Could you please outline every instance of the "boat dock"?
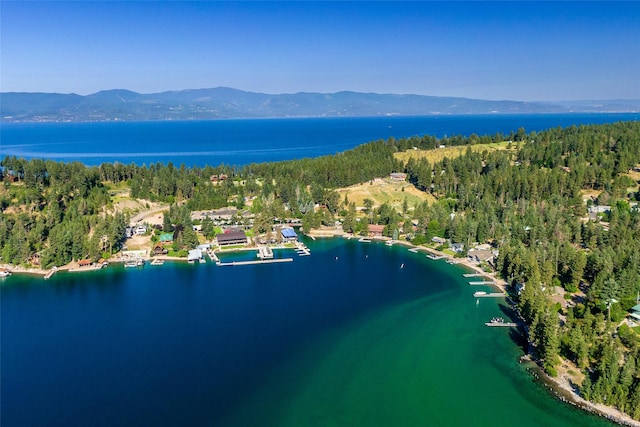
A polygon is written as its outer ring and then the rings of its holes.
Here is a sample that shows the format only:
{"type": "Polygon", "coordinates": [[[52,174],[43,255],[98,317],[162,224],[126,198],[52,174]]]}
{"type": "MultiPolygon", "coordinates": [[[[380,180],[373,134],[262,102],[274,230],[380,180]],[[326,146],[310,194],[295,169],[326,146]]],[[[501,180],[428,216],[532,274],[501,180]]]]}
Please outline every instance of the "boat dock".
{"type": "Polygon", "coordinates": [[[45,280],[51,278],[57,271],[57,269],[51,269],[44,277],[45,280]]]}
{"type": "Polygon", "coordinates": [[[507,294],[503,293],[494,293],[480,292],[476,292],[475,294],[474,292],[474,297],[479,298],[496,298],[507,297],[507,294]]]}
{"type": "Polygon", "coordinates": [[[427,258],[434,260],[438,260],[446,258],[446,256],[442,255],[441,256],[437,256],[432,254],[428,255],[427,254],[427,258]]]}
{"type": "Polygon", "coordinates": [[[412,248],[408,250],[409,252],[416,253],[418,252],[418,248],[412,248]]]}
{"type": "Polygon", "coordinates": [[[484,276],[484,274],[480,273],[466,273],[468,274],[463,274],[463,277],[467,278],[480,277],[484,276]]]}
{"type": "Polygon", "coordinates": [[[258,252],[257,257],[263,260],[268,259],[272,259],[274,256],[273,251],[270,247],[266,246],[261,246],[258,248],[258,252]]]}
{"type": "Polygon", "coordinates": [[[209,248],[206,252],[210,259],[215,262],[218,263],[220,262],[219,258],[218,258],[213,249],[209,248]]]}
{"type": "Polygon", "coordinates": [[[300,256],[309,256],[311,253],[307,246],[300,242],[296,242],[296,250],[295,248],[296,253],[300,256]]]}
{"type": "Polygon", "coordinates": [[[485,325],[489,327],[516,327],[524,325],[522,323],[504,322],[486,322],[485,325]]]}
{"type": "Polygon", "coordinates": [[[216,264],[219,266],[235,266],[255,264],[281,263],[284,262],[292,262],[294,258],[280,258],[276,259],[267,259],[251,261],[252,260],[246,261],[219,262],[216,264]]]}
{"type": "Polygon", "coordinates": [[[471,286],[478,285],[495,285],[495,282],[493,281],[472,281],[474,282],[469,282],[469,285],[473,285],[471,286]]]}

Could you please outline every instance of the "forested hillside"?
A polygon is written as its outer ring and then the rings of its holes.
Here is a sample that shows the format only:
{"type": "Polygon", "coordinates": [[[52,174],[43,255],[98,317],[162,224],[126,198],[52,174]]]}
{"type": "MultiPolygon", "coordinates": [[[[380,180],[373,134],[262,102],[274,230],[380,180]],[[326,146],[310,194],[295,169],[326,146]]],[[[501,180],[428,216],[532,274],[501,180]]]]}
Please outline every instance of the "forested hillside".
{"type": "Polygon", "coordinates": [[[640,165],[640,122],[624,122],[615,124],[573,127],[529,133],[522,129],[507,135],[454,137],[438,140],[431,136],[372,142],[334,156],[274,163],[197,168],[160,164],[145,166],[115,164],[87,167],[77,163],[64,164],[46,160],[3,159],[0,198],[0,251],[3,263],[28,264],[37,253],[43,266],[61,265],[75,259],[105,257],[120,249],[128,218],[113,208],[113,188],[126,186],[134,198],[172,203],[173,207],[165,219],[165,227],[175,229],[191,225],[188,213],[193,210],[223,207],[232,204],[241,208],[251,199],[256,232],[268,228],[275,218],[302,217],[304,229],[340,219],[346,231],[360,232],[369,223],[384,224],[386,235],[401,234],[420,244],[438,235],[469,247],[473,242],[488,243],[500,252],[495,267],[511,286],[521,314],[527,323],[532,349],[550,375],[566,360],[585,375],[578,387],[585,398],[615,406],[640,420],[640,332],[623,320],[640,292],[640,223],[638,173],[633,170],[640,165]],[[338,196],[337,188],[388,176],[392,172],[406,172],[408,180],[419,189],[432,194],[438,201],[403,207],[399,212],[386,204],[360,207],[338,196]],[[440,145],[474,145],[510,141],[504,150],[466,150],[461,156],[431,163],[424,157],[401,162],[393,154],[407,150],[437,150],[440,145]],[[560,286],[569,305],[553,303],[551,296],[560,286]]]}

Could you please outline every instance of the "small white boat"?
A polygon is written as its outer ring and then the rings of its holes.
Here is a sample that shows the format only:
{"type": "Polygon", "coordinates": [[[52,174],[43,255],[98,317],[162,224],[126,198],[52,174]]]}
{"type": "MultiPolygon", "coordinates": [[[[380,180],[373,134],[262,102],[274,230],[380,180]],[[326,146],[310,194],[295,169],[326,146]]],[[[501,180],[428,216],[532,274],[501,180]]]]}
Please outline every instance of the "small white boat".
{"type": "Polygon", "coordinates": [[[6,270],[2,270],[1,272],[0,270],[0,278],[4,278],[10,276],[11,274],[12,273],[6,270]]]}
{"type": "Polygon", "coordinates": [[[474,293],[474,297],[475,296],[487,295],[487,292],[483,291],[478,291],[474,293]]]}

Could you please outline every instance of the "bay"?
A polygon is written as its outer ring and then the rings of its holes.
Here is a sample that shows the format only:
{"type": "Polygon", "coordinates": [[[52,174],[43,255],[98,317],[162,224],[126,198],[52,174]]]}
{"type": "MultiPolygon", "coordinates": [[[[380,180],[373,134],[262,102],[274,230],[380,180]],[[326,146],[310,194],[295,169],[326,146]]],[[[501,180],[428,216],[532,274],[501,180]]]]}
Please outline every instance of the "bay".
{"type": "Polygon", "coordinates": [[[376,426],[400,425],[443,426],[463,425],[486,426],[603,426],[612,424],[557,401],[519,365],[521,338],[507,328],[486,328],[483,323],[494,316],[506,316],[504,303],[494,299],[474,299],[462,269],[409,251],[404,247],[329,239],[307,242],[313,255],[299,258],[293,251],[276,254],[295,258],[291,263],[226,267],[173,263],[130,270],[113,264],[108,269],[89,273],[58,273],[48,281],[15,275],[3,280],[1,290],[1,390],[3,426],[144,425],[376,426]]]}
{"type": "Polygon", "coordinates": [[[607,123],[625,120],[639,120],[640,116],[636,113],[614,114],[548,114],[526,115],[476,115],[454,116],[328,118],[262,119],[199,121],[61,123],[0,123],[0,157],[11,155],[27,158],[42,158],[63,161],[79,161],[88,165],[98,165],[104,162],[134,163],[139,165],[159,162],[166,164],[171,162],[175,165],[198,166],[227,164],[240,166],[253,163],[287,160],[331,154],[347,150],[361,144],[380,139],[428,135],[439,137],[458,135],[509,133],[523,127],[528,131],[538,131],[559,126],[607,123]]]}

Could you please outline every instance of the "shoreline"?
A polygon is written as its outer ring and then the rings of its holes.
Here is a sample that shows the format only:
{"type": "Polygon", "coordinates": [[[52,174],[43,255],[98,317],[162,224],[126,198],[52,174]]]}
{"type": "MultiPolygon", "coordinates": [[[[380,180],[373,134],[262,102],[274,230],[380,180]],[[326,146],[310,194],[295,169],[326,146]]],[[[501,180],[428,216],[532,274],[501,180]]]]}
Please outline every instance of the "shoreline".
{"type": "Polygon", "coordinates": [[[630,427],[640,427],[640,421],[634,419],[630,416],[613,407],[590,402],[581,397],[572,386],[569,379],[564,375],[557,378],[552,377],[543,370],[534,360],[530,355],[525,355],[520,358],[520,363],[525,363],[529,365],[526,369],[534,378],[542,383],[556,398],[581,410],[607,419],[617,424],[630,427]]]}
{"type": "MultiPolygon", "coordinates": [[[[607,419],[617,424],[630,427],[640,427],[640,421],[635,420],[629,415],[613,407],[588,401],[581,397],[573,387],[566,376],[555,378],[548,375],[533,359],[530,355],[526,354],[520,358],[520,363],[528,363],[532,365],[526,369],[534,378],[538,380],[559,400],[581,410],[607,419]]],[[[507,282],[500,278],[496,277],[496,272],[488,273],[484,271],[477,265],[464,258],[456,258],[443,252],[421,245],[417,246],[408,241],[399,241],[388,238],[371,238],[372,241],[385,242],[389,241],[410,248],[424,251],[448,261],[456,260],[455,265],[461,265],[492,280],[494,284],[487,286],[493,286],[506,293],[507,282]]],[[[358,237],[344,232],[337,232],[331,235],[330,230],[324,230],[319,233],[305,234],[310,237],[339,237],[351,239],[358,237]]]]}
{"type": "MultiPolygon", "coordinates": [[[[530,355],[526,354],[520,358],[520,363],[526,363],[532,365],[527,367],[527,371],[537,380],[541,382],[556,398],[581,410],[600,416],[620,425],[632,427],[640,427],[640,421],[635,420],[628,415],[613,407],[587,401],[578,394],[569,381],[564,375],[558,378],[551,377],[538,365],[530,355]]],[[[489,273],[482,270],[480,266],[469,261],[465,258],[458,258],[432,248],[421,245],[417,246],[408,241],[393,240],[389,238],[374,237],[369,239],[376,242],[392,242],[392,245],[398,244],[410,249],[422,250],[432,255],[438,256],[447,261],[455,260],[455,265],[460,265],[494,282],[491,286],[498,288],[502,292],[506,293],[507,282],[502,279],[496,277],[496,272],[489,273]]],[[[0,264],[0,268],[13,274],[45,277],[53,271],[58,272],[62,271],[75,272],[99,270],[103,268],[94,266],[86,267],[80,267],[73,262],[55,269],[46,270],[39,268],[31,268],[6,264],[0,264]]],[[[340,237],[344,239],[359,239],[360,237],[349,234],[339,229],[331,228],[327,229],[313,229],[303,235],[313,239],[340,237]]],[[[156,259],[167,261],[187,262],[187,258],[162,255],[151,257],[144,257],[145,261],[156,259]]],[[[255,248],[232,249],[227,252],[234,252],[242,250],[255,250],[255,248]]],[[[124,262],[124,260],[114,259],[108,263],[124,262]]]]}

